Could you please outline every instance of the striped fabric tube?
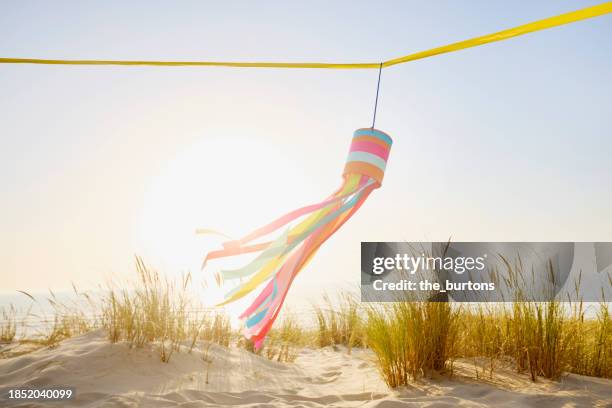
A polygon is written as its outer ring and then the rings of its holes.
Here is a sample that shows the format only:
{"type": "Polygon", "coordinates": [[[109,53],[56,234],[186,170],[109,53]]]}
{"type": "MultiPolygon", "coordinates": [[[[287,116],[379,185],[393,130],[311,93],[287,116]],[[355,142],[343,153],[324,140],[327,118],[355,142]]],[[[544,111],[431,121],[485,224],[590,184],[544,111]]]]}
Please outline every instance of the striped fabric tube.
{"type": "Polygon", "coordinates": [[[378,184],[382,184],[384,174],[392,143],[392,138],[382,131],[370,128],[355,130],[344,171],[344,176],[355,173],[368,176],[375,180],[378,184]]]}

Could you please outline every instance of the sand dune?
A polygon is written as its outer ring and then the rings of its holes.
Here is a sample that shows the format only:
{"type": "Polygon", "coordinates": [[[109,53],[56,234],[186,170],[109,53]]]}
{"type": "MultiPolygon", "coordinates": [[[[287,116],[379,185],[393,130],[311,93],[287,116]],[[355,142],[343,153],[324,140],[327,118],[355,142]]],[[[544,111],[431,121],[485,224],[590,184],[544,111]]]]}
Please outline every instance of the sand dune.
{"type": "Polygon", "coordinates": [[[154,348],[129,349],[123,344],[109,344],[101,331],[64,341],[55,349],[44,349],[0,361],[0,387],[3,391],[9,387],[46,387],[60,384],[76,387],[77,399],[60,402],[20,402],[1,400],[0,405],[27,407],[67,406],[90,407],[320,407],[324,406],[345,407],[489,407],[565,407],[586,406],[612,407],[612,380],[570,375],[557,382],[542,380],[535,384],[510,370],[498,369],[494,377],[486,382],[474,380],[473,367],[468,361],[458,362],[454,379],[441,378],[423,381],[399,390],[389,390],[380,378],[373,363],[373,356],[369,351],[355,350],[349,356],[345,350],[321,349],[302,351],[294,364],[273,362],[240,349],[201,345],[190,354],[183,352],[174,354],[169,363],[162,363],[154,348]]]}

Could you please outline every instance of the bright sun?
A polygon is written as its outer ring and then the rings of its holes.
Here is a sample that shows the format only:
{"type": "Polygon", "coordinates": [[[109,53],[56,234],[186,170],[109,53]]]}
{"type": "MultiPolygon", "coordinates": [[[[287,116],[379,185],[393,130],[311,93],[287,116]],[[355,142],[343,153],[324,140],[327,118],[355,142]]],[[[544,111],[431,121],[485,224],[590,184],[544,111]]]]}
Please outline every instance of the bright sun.
{"type": "Polygon", "coordinates": [[[232,136],[205,138],[188,147],[162,167],[162,171],[153,177],[144,197],[137,225],[135,244],[137,252],[149,263],[168,274],[177,274],[191,270],[197,277],[213,275],[208,271],[198,273],[204,253],[218,246],[221,238],[195,235],[196,228],[211,228],[235,237],[242,235],[289,210],[308,203],[302,200],[306,197],[317,197],[313,180],[303,173],[299,165],[279,143],[271,144],[261,137],[254,137],[251,131],[248,138],[232,136]],[[283,192],[283,187],[292,190],[283,192]]]}

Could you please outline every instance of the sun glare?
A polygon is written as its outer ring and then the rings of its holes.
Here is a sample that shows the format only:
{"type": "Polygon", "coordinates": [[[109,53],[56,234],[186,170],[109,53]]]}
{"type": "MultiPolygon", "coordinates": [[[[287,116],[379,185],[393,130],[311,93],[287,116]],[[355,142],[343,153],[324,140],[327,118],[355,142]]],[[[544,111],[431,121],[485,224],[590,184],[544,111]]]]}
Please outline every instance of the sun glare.
{"type": "MultiPolygon", "coordinates": [[[[177,274],[188,271],[194,272],[195,278],[212,278],[213,274],[220,266],[233,268],[235,260],[212,266],[200,274],[200,266],[205,253],[220,246],[223,237],[196,234],[197,228],[208,228],[222,232],[232,237],[238,237],[300,204],[308,204],[301,197],[317,197],[308,191],[313,184],[287,152],[282,150],[284,145],[267,143],[265,138],[253,136],[251,131],[249,138],[229,135],[205,138],[186,148],[166,163],[158,174],[152,175],[150,184],[143,197],[135,239],[135,250],[150,263],[167,274],[177,274]],[[282,191],[284,185],[292,191],[282,191]]],[[[210,284],[215,279],[207,279],[210,284]]]]}

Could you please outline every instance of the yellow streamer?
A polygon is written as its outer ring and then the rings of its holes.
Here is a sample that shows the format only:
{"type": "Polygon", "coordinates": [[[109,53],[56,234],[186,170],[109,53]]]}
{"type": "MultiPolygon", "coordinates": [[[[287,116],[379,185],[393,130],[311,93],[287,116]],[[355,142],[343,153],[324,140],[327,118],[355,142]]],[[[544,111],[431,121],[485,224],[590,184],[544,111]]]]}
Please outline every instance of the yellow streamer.
{"type": "MultiPolygon", "coordinates": [[[[597,5],[533,22],[513,28],[482,36],[419,52],[382,62],[382,67],[384,68],[433,56],[504,40],[529,33],[575,22],[607,14],[612,12],[612,2],[607,2],[597,5]]],[[[283,62],[234,62],[212,61],[160,61],[100,60],[70,60],[48,59],[18,58],[0,58],[0,63],[11,64],[20,64],[81,65],[111,65],[134,66],[201,66],[247,68],[296,68],[319,69],[380,69],[380,63],[332,63],[310,62],[301,63],[283,62]]]]}

